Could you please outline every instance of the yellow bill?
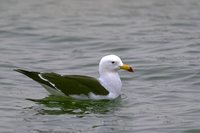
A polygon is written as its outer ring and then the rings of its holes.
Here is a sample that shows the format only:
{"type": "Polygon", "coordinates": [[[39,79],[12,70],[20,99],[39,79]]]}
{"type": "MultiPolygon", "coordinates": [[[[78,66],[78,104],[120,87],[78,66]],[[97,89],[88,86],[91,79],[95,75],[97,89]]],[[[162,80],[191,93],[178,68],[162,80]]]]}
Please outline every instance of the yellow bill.
{"type": "Polygon", "coordinates": [[[122,64],[124,65],[120,66],[120,69],[126,70],[130,72],[134,72],[134,70],[131,66],[127,64],[122,64]]]}

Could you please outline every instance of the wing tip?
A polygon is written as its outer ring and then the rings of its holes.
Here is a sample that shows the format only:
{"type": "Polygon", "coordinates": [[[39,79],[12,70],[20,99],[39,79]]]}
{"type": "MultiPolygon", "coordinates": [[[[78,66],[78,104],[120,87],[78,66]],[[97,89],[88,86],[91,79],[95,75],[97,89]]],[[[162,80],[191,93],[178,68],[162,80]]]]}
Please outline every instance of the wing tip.
{"type": "Polygon", "coordinates": [[[14,69],[12,70],[20,73],[24,72],[23,71],[22,69],[14,69]]]}
{"type": "Polygon", "coordinates": [[[23,74],[27,72],[26,70],[20,69],[14,69],[12,70],[23,74]]]}

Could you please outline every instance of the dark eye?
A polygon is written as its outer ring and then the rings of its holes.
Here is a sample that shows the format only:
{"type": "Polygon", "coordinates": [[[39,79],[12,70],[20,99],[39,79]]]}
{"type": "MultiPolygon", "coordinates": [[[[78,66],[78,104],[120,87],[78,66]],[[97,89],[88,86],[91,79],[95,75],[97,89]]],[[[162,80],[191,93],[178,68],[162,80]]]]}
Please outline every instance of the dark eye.
{"type": "Polygon", "coordinates": [[[110,62],[113,64],[116,62],[114,61],[110,62]]]}

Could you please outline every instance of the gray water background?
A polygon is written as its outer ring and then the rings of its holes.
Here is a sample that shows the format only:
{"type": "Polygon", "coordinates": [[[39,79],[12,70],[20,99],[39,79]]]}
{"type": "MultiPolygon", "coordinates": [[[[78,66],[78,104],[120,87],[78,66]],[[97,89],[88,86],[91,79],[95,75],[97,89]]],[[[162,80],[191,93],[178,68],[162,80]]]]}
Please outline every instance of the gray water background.
{"type": "Polygon", "coordinates": [[[200,0],[1,0],[0,3],[0,132],[5,133],[78,133],[82,132],[93,133],[126,133],[200,133],[200,0]],[[123,81],[123,89],[121,98],[113,107],[107,106],[102,113],[98,108],[94,111],[95,106],[85,105],[85,111],[78,107],[74,109],[70,108],[71,113],[68,111],[69,107],[61,102],[54,104],[42,104],[28,100],[26,98],[41,99],[49,96],[43,88],[33,81],[22,75],[13,71],[13,69],[18,68],[46,72],[56,72],[62,74],[80,74],[98,77],[98,63],[101,57],[108,54],[115,54],[121,57],[124,63],[130,64],[135,67],[135,73],[119,72],[123,81]]]}

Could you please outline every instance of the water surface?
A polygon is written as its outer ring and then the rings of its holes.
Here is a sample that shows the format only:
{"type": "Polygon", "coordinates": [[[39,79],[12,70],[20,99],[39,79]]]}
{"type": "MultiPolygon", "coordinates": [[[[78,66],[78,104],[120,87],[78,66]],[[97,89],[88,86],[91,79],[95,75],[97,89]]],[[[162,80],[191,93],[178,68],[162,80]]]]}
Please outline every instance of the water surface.
{"type": "Polygon", "coordinates": [[[0,120],[0,131],[9,133],[13,132],[20,133],[47,133],[86,132],[90,133],[99,132],[114,133],[118,132],[137,133],[193,133],[200,132],[200,55],[200,2],[197,0],[139,0],[68,0],[33,0],[2,0],[0,3],[0,120]],[[14,68],[21,68],[38,71],[48,72],[52,71],[62,74],[80,74],[98,77],[98,63],[101,57],[108,54],[115,54],[121,57],[124,63],[130,64],[136,68],[135,73],[119,72],[123,81],[123,89],[121,98],[111,101],[72,101],[60,98],[49,97],[47,92],[43,88],[33,81],[22,75],[13,71],[14,68]],[[39,101],[32,99],[40,99],[39,101]]]}

